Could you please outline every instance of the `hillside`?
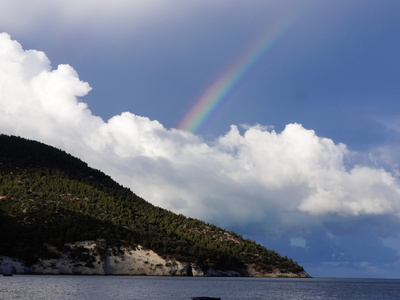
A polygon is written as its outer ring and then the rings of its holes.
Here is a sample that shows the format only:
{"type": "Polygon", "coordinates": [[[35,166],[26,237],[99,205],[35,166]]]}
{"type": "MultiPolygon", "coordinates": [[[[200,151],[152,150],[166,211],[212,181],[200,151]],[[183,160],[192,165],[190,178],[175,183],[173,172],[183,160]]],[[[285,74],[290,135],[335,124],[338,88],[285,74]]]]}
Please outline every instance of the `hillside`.
{"type": "MultiPolygon", "coordinates": [[[[80,267],[78,273],[90,274],[89,270],[99,268],[96,264],[110,266],[110,256],[116,262],[139,261],[139,253],[156,258],[158,268],[164,271],[142,274],[202,275],[277,276],[290,277],[307,277],[304,269],[295,262],[235,233],[195,219],[176,214],[152,205],[117,183],[100,171],[91,168],[85,163],[58,149],[37,142],[0,134],[0,265],[13,258],[21,263],[28,272],[39,273],[44,271],[37,266],[47,264],[58,272],[63,273],[57,264],[62,259],[80,267]],[[171,271],[165,273],[165,268],[171,265],[181,265],[181,272],[171,271]]],[[[139,269],[136,265],[129,270],[119,272],[125,274],[141,274],[139,269]]],[[[142,268],[150,262],[142,259],[142,268]]],[[[14,267],[16,273],[18,268],[14,267]]]]}

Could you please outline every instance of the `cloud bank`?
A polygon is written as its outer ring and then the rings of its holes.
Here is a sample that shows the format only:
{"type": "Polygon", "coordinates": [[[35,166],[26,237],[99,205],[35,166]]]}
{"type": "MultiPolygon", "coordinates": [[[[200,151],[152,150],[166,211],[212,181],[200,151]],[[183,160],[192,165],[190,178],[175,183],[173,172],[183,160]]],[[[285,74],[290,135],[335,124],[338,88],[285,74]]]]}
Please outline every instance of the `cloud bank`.
{"type": "MultiPolygon", "coordinates": [[[[361,249],[346,249],[345,244],[358,232],[369,233],[360,239],[375,245],[376,251],[384,249],[387,253],[385,263],[393,265],[398,258],[394,250],[399,244],[387,242],[398,234],[400,184],[395,174],[379,167],[357,164],[357,153],[353,153],[344,145],[322,137],[298,124],[288,124],[281,133],[260,125],[248,126],[232,126],[226,134],[212,141],[205,142],[201,137],[184,131],[166,128],[158,122],[126,111],[106,121],[93,115],[82,99],[91,89],[89,84],[80,80],[76,71],[70,65],[59,65],[56,69],[52,68],[49,60],[43,52],[24,49],[6,33],[1,33],[0,41],[0,132],[38,140],[62,149],[86,161],[93,167],[100,169],[153,204],[180,213],[205,220],[230,229],[239,229],[251,236],[259,238],[266,244],[273,240],[288,243],[283,249],[304,252],[304,261],[314,253],[328,253],[320,259],[325,263],[346,265],[349,255],[361,249]],[[320,249],[321,245],[326,245],[327,249],[320,249]]],[[[363,270],[375,267],[370,257],[353,258],[363,270]]]]}

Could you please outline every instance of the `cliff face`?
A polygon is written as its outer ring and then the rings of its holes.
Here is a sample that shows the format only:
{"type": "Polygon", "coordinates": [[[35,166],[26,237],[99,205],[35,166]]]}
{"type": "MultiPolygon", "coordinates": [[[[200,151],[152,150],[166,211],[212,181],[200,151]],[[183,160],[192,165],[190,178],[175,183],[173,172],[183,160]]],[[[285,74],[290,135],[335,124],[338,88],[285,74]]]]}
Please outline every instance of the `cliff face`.
{"type": "Polygon", "coordinates": [[[140,275],[163,276],[202,276],[205,274],[190,264],[180,262],[170,258],[162,258],[154,252],[150,250],[145,250],[140,246],[135,249],[122,248],[117,251],[112,249],[99,248],[96,242],[90,241],[84,241],[71,244],[66,244],[66,248],[70,250],[63,253],[57,253],[58,258],[50,259],[41,259],[32,265],[28,266],[22,261],[4,256],[0,258],[0,273],[5,273],[10,272],[14,273],[39,274],[71,274],[94,275],[140,275]]]}
{"type": "Polygon", "coordinates": [[[272,273],[265,273],[258,271],[251,265],[240,273],[232,270],[225,271],[212,269],[204,270],[192,263],[183,262],[171,257],[162,257],[150,250],[146,250],[139,246],[135,249],[125,248],[121,248],[118,250],[99,247],[97,242],[91,241],[84,241],[65,245],[68,251],[61,253],[54,248],[48,246],[49,250],[54,250],[59,257],[52,259],[41,259],[32,265],[28,266],[20,260],[4,256],[0,256],[0,273],[29,274],[54,274],[105,275],[133,275],[166,276],[194,276],[198,277],[207,276],[239,276],[262,277],[309,277],[305,272],[297,274],[291,273],[282,273],[278,270],[272,273]]]}

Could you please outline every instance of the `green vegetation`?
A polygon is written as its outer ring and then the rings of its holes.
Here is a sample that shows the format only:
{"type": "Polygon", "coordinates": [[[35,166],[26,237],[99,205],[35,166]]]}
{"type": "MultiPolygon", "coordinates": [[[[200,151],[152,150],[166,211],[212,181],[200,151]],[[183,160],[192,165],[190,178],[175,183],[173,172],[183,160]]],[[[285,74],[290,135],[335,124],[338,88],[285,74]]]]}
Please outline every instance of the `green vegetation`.
{"type": "Polygon", "coordinates": [[[39,258],[49,258],[55,255],[45,245],[52,245],[61,251],[65,250],[65,244],[76,241],[105,239],[109,247],[117,249],[122,246],[135,247],[139,244],[163,256],[173,256],[179,260],[194,262],[204,269],[211,268],[226,270],[242,270],[245,264],[254,264],[258,269],[270,272],[277,267],[283,272],[301,273],[304,269],[290,259],[281,256],[250,240],[245,240],[235,233],[198,220],[179,215],[152,205],[117,183],[100,171],[88,167],[86,163],[62,151],[41,143],[4,135],[0,135],[0,255],[21,258],[32,264],[39,258]]]}

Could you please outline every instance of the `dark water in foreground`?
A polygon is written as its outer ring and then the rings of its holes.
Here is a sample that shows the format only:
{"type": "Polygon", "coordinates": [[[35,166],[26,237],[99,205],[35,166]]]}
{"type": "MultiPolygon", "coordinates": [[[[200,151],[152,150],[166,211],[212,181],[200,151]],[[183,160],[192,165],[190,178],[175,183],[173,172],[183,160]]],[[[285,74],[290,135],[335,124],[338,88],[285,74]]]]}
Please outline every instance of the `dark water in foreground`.
{"type": "Polygon", "coordinates": [[[189,300],[193,297],[205,296],[212,297],[219,297],[223,299],[400,299],[400,280],[394,279],[330,279],[326,278],[294,279],[239,278],[208,278],[146,277],[112,276],[67,276],[15,275],[11,277],[0,276],[0,299],[4,300],[11,299],[88,299],[92,300],[105,299],[184,299],[189,300]]]}

